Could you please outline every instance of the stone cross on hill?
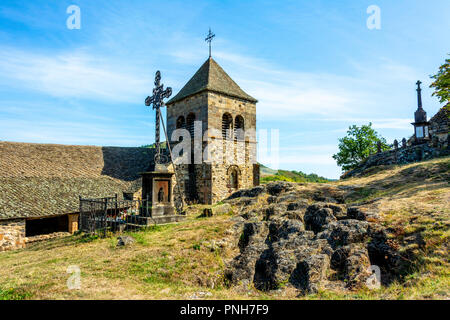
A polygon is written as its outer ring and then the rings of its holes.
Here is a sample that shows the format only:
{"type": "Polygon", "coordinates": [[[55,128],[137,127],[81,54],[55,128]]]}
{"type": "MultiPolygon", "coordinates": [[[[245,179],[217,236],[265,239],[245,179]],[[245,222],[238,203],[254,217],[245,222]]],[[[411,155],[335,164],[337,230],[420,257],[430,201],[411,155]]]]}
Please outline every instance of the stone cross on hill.
{"type": "Polygon", "coordinates": [[[156,109],[155,138],[155,146],[156,150],[155,163],[158,163],[161,155],[160,154],[160,117],[161,115],[160,108],[165,105],[163,101],[164,98],[168,98],[172,95],[172,90],[169,86],[165,91],[164,89],[164,85],[160,84],[161,76],[160,71],[157,71],[155,77],[155,82],[154,80],[155,87],[153,90],[153,96],[148,96],[145,101],[145,105],[149,106],[153,103],[153,109],[156,109]]]}
{"type": "Polygon", "coordinates": [[[416,84],[419,87],[416,89],[418,96],[418,108],[421,109],[422,107],[422,103],[421,92],[422,90],[420,86],[422,83],[419,79],[416,84]]]}

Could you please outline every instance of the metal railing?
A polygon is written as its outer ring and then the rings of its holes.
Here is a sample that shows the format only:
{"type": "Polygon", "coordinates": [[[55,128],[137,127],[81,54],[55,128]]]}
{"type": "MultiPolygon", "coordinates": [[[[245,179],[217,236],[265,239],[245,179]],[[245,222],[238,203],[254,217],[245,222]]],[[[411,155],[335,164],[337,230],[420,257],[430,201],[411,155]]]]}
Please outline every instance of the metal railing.
{"type": "Polygon", "coordinates": [[[150,216],[149,200],[118,200],[117,195],[115,197],[95,198],[85,198],[79,197],[80,203],[80,216],[79,220],[80,230],[87,233],[106,236],[109,231],[113,233],[140,229],[147,226],[149,222],[153,220],[150,216]]]}

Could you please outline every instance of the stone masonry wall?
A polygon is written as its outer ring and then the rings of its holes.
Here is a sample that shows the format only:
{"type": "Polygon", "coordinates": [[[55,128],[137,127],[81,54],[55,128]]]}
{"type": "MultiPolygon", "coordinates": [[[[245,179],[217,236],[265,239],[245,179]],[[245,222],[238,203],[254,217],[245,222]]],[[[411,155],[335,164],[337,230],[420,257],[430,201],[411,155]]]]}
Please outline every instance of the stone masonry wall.
{"type": "MultiPolygon", "coordinates": [[[[179,115],[186,119],[190,113],[194,113],[196,121],[202,121],[202,136],[204,140],[200,149],[194,150],[195,154],[201,153],[205,154],[208,147],[210,161],[204,161],[200,164],[195,164],[196,190],[200,203],[212,204],[225,198],[236,190],[231,188],[229,182],[229,174],[231,166],[239,171],[238,180],[238,188],[248,188],[253,186],[255,179],[253,165],[256,161],[256,104],[239,99],[212,92],[203,92],[169,106],[167,112],[167,120],[168,134],[171,139],[179,115]],[[252,131],[252,134],[246,136],[245,141],[222,141],[222,117],[224,113],[229,113],[233,119],[233,126],[237,116],[242,116],[244,120],[244,128],[247,133],[252,131]],[[222,154],[222,158],[216,158],[222,154]],[[205,134],[208,129],[208,135],[205,134]]],[[[187,164],[177,164],[178,181],[185,199],[189,191],[189,169],[187,164]]],[[[173,141],[172,148],[176,145],[173,141]]]]}
{"type": "Polygon", "coordinates": [[[208,134],[208,143],[213,148],[220,148],[221,143],[224,156],[222,161],[216,161],[212,167],[212,200],[215,202],[222,200],[237,190],[230,187],[230,170],[234,168],[239,172],[238,179],[238,189],[253,187],[253,164],[256,163],[256,104],[246,101],[240,99],[232,98],[219,94],[210,92],[208,95],[208,119],[209,127],[217,129],[221,134],[222,124],[222,118],[224,113],[230,113],[233,119],[233,126],[237,116],[242,116],[244,120],[244,128],[246,135],[243,141],[224,141],[218,137],[212,132],[208,134]]]}
{"type": "Polygon", "coordinates": [[[417,145],[414,145],[400,148],[396,150],[391,150],[375,154],[362,161],[356,168],[345,173],[341,178],[347,178],[360,175],[370,168],[376,166],[384,165],[403,164],[411,163],[450,155],[450,146],[447,142],[436,144],[430,142],[417,145]]]}
{"type": "Polygon", "coordinates": [[[0,221],[0,251],[3,251],[17,249],[25,247],[25,219],[16,219],[12,220],[4,220],[0,221]]]}

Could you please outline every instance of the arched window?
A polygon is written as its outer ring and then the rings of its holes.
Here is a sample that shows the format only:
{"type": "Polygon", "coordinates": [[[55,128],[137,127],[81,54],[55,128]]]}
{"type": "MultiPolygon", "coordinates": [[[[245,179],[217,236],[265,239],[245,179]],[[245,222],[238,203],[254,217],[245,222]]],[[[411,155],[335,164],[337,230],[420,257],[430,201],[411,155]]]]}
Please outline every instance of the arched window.
{"type": "Polygon", "coordinates": [[[236,116],[234,126],[234,136],[235,140],[244,140],[244,119],[241,115],[237,115],[239,116],[236,116]]]}
{"type": "Polygon", "coordinates": [[[231,137],[233,122],[233,120],[231,114],[227,113],[224,113],[222,117],[222,133],[223,139],[230,139],[231,137]]]}
{"type": "Polygon", "coordinates": [[[229,167],[228,172],[228,187],[232,189],[238,189],[239,187],[239,178],[240,172],[238,167],[233,165],[234,166],[229,167]]]}
{"type": "Polygon", "coordinates": [[[231,171],[230,176],[230,187],[234,189],[238,189],[238,173],[236,169],[235,169],[231,171]]]}
{"type": "Polygon", "coordinates": [[[191,137],[195,136],[194,135],[194,126],[195,118],[196,118],[194,113],[189,113],[186,120],[186,128],[190,133],[191,137]]]}
{"type": "Polygon", "coordinates": [[[179,116],[176,122],[176,129],[184,128],[185,126],[185,118],[183,116],[179,116]]]}

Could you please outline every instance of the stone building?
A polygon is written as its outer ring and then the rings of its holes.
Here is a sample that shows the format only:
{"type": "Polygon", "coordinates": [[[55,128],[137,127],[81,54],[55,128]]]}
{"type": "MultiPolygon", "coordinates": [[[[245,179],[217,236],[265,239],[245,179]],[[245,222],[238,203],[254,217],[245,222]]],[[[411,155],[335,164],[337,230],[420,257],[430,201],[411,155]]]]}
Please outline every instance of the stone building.
{"type": "Polygon", "coordinates": [[[153,155],[153,150],[145,148],[133,148],[61,145],[5,142],[0,142],[0,251],[24,247],[28,243],[45,239],[65,233],[69,234],[78,230],[79,196],[90,198],[99,197],[107,197],[116,194],[119,199],[139,197],[141,193],[141,178],[140,173],[146,170],[153,155]]]}
{"type": "MultiPolygon", "coordinates": [[[[102,198],[116,195],[118,201],[142,198],[142,172],[153,171],[155,148],[131,148],[0,142],[0,251],[21,248],[29,243],[77,231],[79,222],[80,198],[102,198]]],[[[195,149],[189,156],[191,163],[182,163],[183,155],[173,155],[178,179],[172,178],[172,190],[166,190],[166,194],[173,193],[176,198],[181,196],[185,201],[211,204],[223,199],[237,189],[251,187],[259,184],[259,167],[256,161],[256,100],[244,92],[213,59],[209,58],[180,91],[167,104],[167,127],[170,138],[177,128],[187,128],[189,142],[195,149]],[[201,157],[207,150],[217,161],[201,157]],[[203,139],[194,139],[197,132],[203,139]]],[[[169,156],[167,147],[162,150],[164,155],[169,156]]]]}
{"type": "MultiPolygon", "coordinates": [[[[213,58],[209,57],[195,74],[173,98],[167,102],[167,118],[168,136],[171,137],[176,129],[185,129],[189,132],[188,137],[193,152],[174,154],[178,175],[178,181],[187,202],[197,202],[209,204],[222,200],[237,189],[251,187],[259,184],[259,167],[256,161],[256,100],[241,89],[217,63],[213,58]],[[195,136],[201,137],[196,141],[195,136]]],[[[173,143],[175,151],[178,140],[173,143]]]]}

